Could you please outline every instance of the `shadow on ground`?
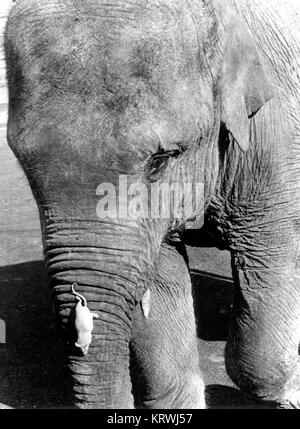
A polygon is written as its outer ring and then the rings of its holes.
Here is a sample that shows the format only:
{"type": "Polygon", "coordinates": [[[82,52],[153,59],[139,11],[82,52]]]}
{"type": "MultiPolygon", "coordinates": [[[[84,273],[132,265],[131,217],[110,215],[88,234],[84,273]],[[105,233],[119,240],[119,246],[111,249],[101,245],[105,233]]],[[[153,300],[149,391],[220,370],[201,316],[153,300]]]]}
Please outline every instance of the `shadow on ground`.
{"type": "MultiPolygon", "coordinates": [[[[0,268],[0,318],[6,322],[6,344],[0,344],[0,403],[13,408],[69,408],[71,399],[69,376],[65,366],[62,341],[49,329],[54,320],[42,261],[35,261],[0,268]]],[[[243,396],[238,389],[217,383],[223,378],[218,376],[218,371],[225,373],[223,361],[216,359],[217,353],[222,354],[222,350],[216,349],[216,344],[221,344],[213,341],[225,341],[228,327],[229,314],[220,312],[221,308],[228,308],[232,301],[233,290],[230,280],[194,270],[191,272],[194,290],[196,314],[199,336],[205,346],[200,353],[203,360],[207,359],[206,367],[217,366],[209,369],[214,375],[213,383],[209,383],[206,388],[208,404],[210,408],[254,408],[253,403],[243,396]]]]}
{"type": "Polygon", "coordinates": [[[198,337],[204,340],[211,341],[226,341],[231,314],[231,306],[233,302],[233,284],[232,280],[226,277],[208,273],[193,269],[195,270],[191,270],[191,276],[193,288],[194,304],[195,313],[197,324],[198,337]]]}
{"type": "Polygon", "coordinates": [[[62,343],[49,328],[53,322],[52,308],[50,302],[50,295],[47,289],[43,261],[35,261],[22,264],[12,265],[0,268],[0,318],[6,322],[6,344],[0,344],[0,403],[13,408],[60,408],[69,406],[70,390],[68,375],[65,367],[62,343]]]}
{"type": "Polygon", "coordinates": [[[278,408],[276,404],[259,402],[252,400],[241,392],[240,390],[233,387],[221,385],[215,384],[217,385],[207,385],[205,392],[207,407],[211,409],[274,409],[278,408]]]}

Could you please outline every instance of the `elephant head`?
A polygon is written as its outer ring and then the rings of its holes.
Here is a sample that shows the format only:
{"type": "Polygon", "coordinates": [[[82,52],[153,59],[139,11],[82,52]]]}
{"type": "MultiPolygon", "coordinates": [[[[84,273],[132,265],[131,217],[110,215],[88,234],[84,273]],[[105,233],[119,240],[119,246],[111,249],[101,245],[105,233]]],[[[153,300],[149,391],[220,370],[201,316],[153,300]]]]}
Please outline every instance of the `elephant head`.
{"type": "Polygon", "coordinates": [[[273,95],[257,48],[246,28],[223,2],[167,0],[163,2],[142,0],[131,2],[117,0],[113,2],[67,0],[62,3],[55,0],[43,2],[30,0],[21,2],[11,11],[6,32],[6,55],[8,68],[9,100],[8,141],[27,176],[39,209],[46,266],[57,316],[69,339],[69,365],[73,376],[76,405],[86,407],[133,407],[129,366],[129,344],[131,336],[133,311],[153,284],[161,243],[204,211],[213,195],[222,158],[219,151],[225,144],[224,131],[231,134],[242,151],[247,151],[249,136],[249,120],[273,95]],[[139,204],[134,204],[141,185],[150,193],[151,184],[203,183],[202,203],[193,206],[189,197],[188,215],[175,215],[171,209],[168,216],[152,216],[147,202],[141,216],[139,204]],[[82,322],[92,336],[88,351],[75,347],[76,338],[72,337],[75,306],[82,306],[70,288],[75,283],[76,291],[86,299],[89,310],[97,315],[93,322],[82,322]],[[120,180],[127,178],[124,190],[120,180]]]}

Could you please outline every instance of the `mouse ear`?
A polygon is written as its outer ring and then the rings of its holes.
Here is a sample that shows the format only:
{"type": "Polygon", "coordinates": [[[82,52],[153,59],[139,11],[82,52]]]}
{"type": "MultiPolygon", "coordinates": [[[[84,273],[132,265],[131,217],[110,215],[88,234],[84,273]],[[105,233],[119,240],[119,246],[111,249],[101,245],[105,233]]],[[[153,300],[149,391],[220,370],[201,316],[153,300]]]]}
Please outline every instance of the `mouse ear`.
{"type": "Polygon", "coordinates": [[[227,37],[222,68],[221,89],[222,104],[221,111],[221,119],[224,124],[242,150],[247,150],[249,145],[249,119],[267,102],[273,98],[274,94],[272,86],[269,80],[261,57],[257,47],[250,33],[246,27],[237,17],[233,16],[228,24],[227,37]]]}

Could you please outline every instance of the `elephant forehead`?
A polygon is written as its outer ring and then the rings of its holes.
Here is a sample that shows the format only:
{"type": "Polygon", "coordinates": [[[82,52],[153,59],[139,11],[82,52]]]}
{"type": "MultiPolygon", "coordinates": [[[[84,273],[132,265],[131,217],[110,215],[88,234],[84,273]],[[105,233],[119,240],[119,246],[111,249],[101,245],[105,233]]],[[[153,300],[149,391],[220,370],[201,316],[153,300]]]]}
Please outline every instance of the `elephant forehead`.
{"type": "MultiPolygon", "coordinates": [[[[103,1],[91,2],[80,2],[72,13],[73,3],[58,7],[64,10],[50,14],[34,11],[34,20],[31,29],[22,35],[25,51],[31,51],[27,54],[33,61],[27,66],[39,69],[30,72],[37,71],[45,79],[55,80],[55,84],[68,78],[68,83],[73,92],[79,87],[86,92],[86,86],[95,90],[106,90],[111,93],[130,92],[133,85],[138,87],[143,83],[149,83],[154,91],[164,94],[172,89],[173,81],[193,75],[199,80],[208,72],[205,54],[207,34],[212,24],[197,9],[198,15],[183,3],[175,1],[158,2],[152,1],[148,2],[142,1],[127,3],[116,0],[109,3],[103,1]]],[[[203,2],[195,2],[201,6],[203,2]]]]}
{"type": "MultiPolygon", "coordinates": [[[[27,114],[26,121],[35,132],[41,128],[41,117],[45,117],[53,129],[59,128],[72,142],[72,146],[88,146],[93,148],[101,143],[101,147],[131,144],[144,144],[151,152],[156,150],[158,143],[167,148],[175,142],[196,139],[204,122],[209,127],[212,105],[212,93],[209,71],[205,69],[206,63],[192,11],[178,1],[166,1],[160,6],[154,1],[139,1],[128,4],[118,1],[107,3],[103,1],[91,2],[72,1],[58,2],[61,13],[57,10],[51,15],[42,10],[43,5],[33,13],[32,26],[28,29],[20,28],[18,39],[14,42],[16,70],[22,68],[22,74],[15,72],[16,83],[20,90],[14,108],[18,109],[24,105],[27,114]]],[[[203,19],[201,32],[205,32],[207,21],[203,19]]],[[[198,20],[202,19],[199,11],[198,20]]]]}
{"type": "Polygon", "coordinates": [[[102,84],[99,103],[103,108],[104,118],[110,117],[116,124],[114,136],[123,141],[127,138],[132,142],[137,140],[147,146],[157,147],[157,143],[167,149],[173,142],[195,139],[199,136],[199,123],[208,123],[211,115],[212,99],[212,92],[204,69],[206,64],[205,60],[199,62],[199,43],[194,26],[190,17],[183,23],[170,21],[167,26],[160,22],[153,24],[146,21],[144,25],[124,26],[118,35],[110,38],[105,35],[105,48],[101,53],[97,69],[101,75],[99,80],[102,84]],[[185,29],[179,27],[184,25],[185,29]]]}

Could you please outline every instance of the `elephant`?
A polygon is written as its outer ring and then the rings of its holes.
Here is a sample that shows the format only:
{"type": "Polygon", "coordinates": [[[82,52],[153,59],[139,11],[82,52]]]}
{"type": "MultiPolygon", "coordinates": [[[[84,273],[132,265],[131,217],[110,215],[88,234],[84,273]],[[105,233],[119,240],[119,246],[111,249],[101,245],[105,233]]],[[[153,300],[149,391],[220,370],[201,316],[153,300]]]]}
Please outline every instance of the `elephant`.
{"type": "Polygon", "coordinates": [[[293,1],[271,0],[101,0],[19,0],[10,12],[5,34],[5,46],[9,94],[8,142],[26,175],[39,210],[46,268],[57,320],[65,340],[67,362],[73,382],[74,406],[84,408],[205,408],[204,381],[200,370],[192,291],[185,244],[201,245],[204,236],[209,236],[217,246],[230,251],[234,286],[234,301],[225,357],[227,374],[241,390],[255,399],[289,407],[300,408],[300,367],[298,353],[300,333],[300,221],[299,8],[293,1]],[[133,198],[157,185],[202,184],[200,200],[187,196],[185,209],[153,216],[136,204],[136,211],[130,209],[120,184],[125,177],[133,198]],[[111,199],[118,198],[118,211],[111,199]]]}

